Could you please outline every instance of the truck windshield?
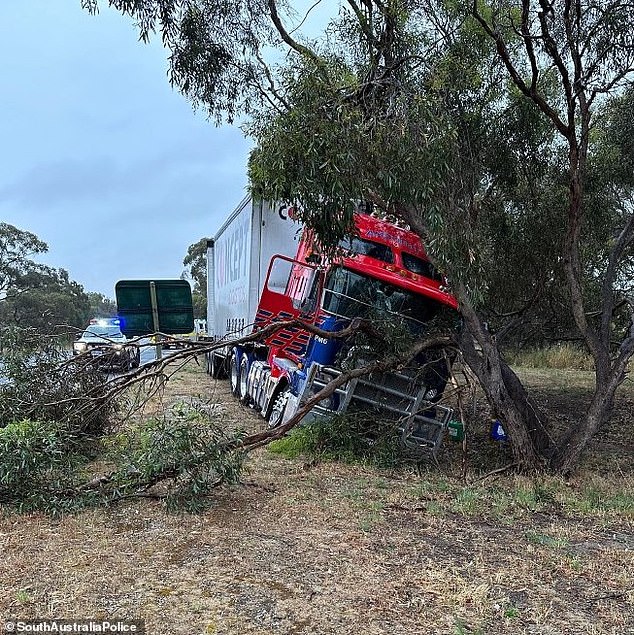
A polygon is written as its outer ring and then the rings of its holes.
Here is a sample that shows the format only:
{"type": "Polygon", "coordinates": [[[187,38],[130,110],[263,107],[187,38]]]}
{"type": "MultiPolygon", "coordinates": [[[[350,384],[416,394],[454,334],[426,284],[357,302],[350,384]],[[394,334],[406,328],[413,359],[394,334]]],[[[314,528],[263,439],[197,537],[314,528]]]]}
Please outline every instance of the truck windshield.
{"type": "Polygon", "coordinates": [[[388,263],[394,263],[394,258],[393,253],[390,248],[386,245],[357,237],[348,237],[339,242],[339,247],[345,251],[357,255],[364,255],[388,263]]]}
{"type": "Polygon", "coordinates": [[[405,319],[412,332],[419,333],[425,323],[434,317],[440,309],[440,305],[426,297],[406,290],[382,281],[364,276],[340,267],[330,273],[325,283],[323,309],[328,312],[344,317],[378,318],[382,314],[398,315],[405,319]]]}
{"type": "Polygon", "coordinates": [[[441,282],[443,281],[443,277],[429,261],[423,259],[408,253],[402,251],[402,258],[404,267],[410,271],[417,274],[422,275],[436,281],[441,282]]]}

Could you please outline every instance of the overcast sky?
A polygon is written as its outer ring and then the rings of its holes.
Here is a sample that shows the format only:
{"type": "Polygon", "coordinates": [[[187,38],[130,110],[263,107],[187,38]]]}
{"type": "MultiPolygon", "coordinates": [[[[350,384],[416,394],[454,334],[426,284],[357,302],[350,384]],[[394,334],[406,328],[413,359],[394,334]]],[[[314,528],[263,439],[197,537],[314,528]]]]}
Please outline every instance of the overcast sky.
{"type": "Polygon", "coordinates": [[[147,46],[139,42],[132,22],[102,4],[100,15],[92,16],[80,9],[80,0],[0,0],[0,220],[34,233],[49,245],[49,253],[39,260],[64,269],[88,291],[98,291],[114,299],[114,285],[119,279],[178,278],[183,270],[182,260],[189,245],[203,236],[212,236],[224,218],[245,195],[248,143],[237,128],[217,128],[168,85],[166,51],[156,42],[147,46]]]}

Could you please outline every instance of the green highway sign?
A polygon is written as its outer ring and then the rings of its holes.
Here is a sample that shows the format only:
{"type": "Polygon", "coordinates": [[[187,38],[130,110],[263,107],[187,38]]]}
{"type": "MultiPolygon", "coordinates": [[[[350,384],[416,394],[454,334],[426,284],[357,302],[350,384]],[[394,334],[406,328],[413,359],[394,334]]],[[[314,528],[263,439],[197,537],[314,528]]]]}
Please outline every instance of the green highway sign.
{"type": "Polygon", "coordinates": [[[194,331],[194,324],[191,289],[190,285],[186,280],[123,280],[116,283],[115,291],[119,317],[121,321],[121,331],[128,337],[139,336],[158,331],[167,334],[185,334],[194,331]]]}

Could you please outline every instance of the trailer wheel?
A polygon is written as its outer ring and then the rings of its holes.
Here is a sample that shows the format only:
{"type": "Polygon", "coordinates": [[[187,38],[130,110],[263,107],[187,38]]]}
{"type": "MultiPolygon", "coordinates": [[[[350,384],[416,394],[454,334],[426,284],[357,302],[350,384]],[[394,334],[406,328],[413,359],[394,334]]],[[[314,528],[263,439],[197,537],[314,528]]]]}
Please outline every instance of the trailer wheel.
{"type": "Polygon", "coordinates": [[[238,387],[238,394],[240,401],[244,404],[248,404],[250,400],[250,397],[248,393],[248,387],[247,383],[249,368],[249,361],[247,355],[243,353],[240,364],[238,387]]]}
{"type": "Polygon", "coordinates": [[[240,373],[240,369],[237,362],[237,355],[235,350],[233,350],[230,355],[230,377],[231,391],[235,396],[239,397],[240,373]]]}
{"type": "Polygon", "coordinates": [[[268,428],[271,429],[275,428],[282,424],[283,419],[290,393],[287,389],[276,398],[272,408],[268,417],[268,428]]]}

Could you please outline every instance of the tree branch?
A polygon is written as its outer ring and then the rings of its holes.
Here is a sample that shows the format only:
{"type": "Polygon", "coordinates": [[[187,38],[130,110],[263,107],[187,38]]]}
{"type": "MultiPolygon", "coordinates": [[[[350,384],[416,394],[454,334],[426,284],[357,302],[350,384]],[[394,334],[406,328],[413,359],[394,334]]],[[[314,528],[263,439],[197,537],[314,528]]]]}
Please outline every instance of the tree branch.
{"type": "Polygon", "coordinates": [[[472,7],[472,14],[487,34],[492,38],[496,45],[496,49],[515,85],[541,109],[543,113],[549,117],[557,129],[564,137],[568,138],[571,133],[569,126],[564,123],[555,109],[551,107],[542,95],[534,88],[529,87],[522,78],[511,59],[510,53],[502,36],[498,31],[493,29],[492,27],[480,13],[477,4],[478,0],[474,0],[472,7]]]}
{"type": "MultiPolygon", "coordinates": [[[[236,451],[249,452],[282,437],[293,428],[298,425],[305,415],[318,403],[335,392],[336,389],[353,379],[368,375],[374,372],[384,372],[405,364],[422,352],[433,348],[455,345],[454,341],[448,337],[437,336],[417,343],[401,355],[388,357],[371,362],[361,367],[342,373],[330,382],[321,390],[301,405],[295,414],[284,424],[274,429],[252,434],[240,439],[234,439],[220,444],[217,449],[224,453],[236,451]]],[[[135,489],[139,491],[145,491],[163,481],[179,476],[179,470],[169,467],[134,485],[135,489]]],[[[78,491],[101,489],[111,484],[117,473],[112,472],[106,475],[97,476],[77,488],[78,491]]],[[[206,454],[202,454],[188,467],[193,468],[209,459],[206,454]]],[[[130,496],[129,490],[129,483],[124,495],[130,496]]],[[[360,329],[359,324],[347,333],[360,329]]]]}
{"type": "Polygon", "coordinates": [[[287,31],[283,25],[279,16],[275,0],[268,0],[269,13],[272,21],[283,41],[291,48],[303,56],[308,58],[317,63],[321,61],[319,56],[315,54],[312,50],[296,41],[287,31]]]}
{"type": "Polygon", "coordinates": [[[609,343],[610,339],[610,325],[614,308],[614,282],[616,278],[618,264],[624,252],[634,239],[634,214],[631,214],[609,253],[608,262],[602,286],[601,303],[602,310],[601,329],[600,327],[601,338],[604,343],[609,343]]]}
{"type": "Polygon", "coordinates": [[[285,435],[288,431],[297,425],[311,409],[321,401],[334,393],[336,389],[344,385],[351,380],[368,375],[375,372],[384,372],[393,369],[410,361],[422,352],[433,348],[455,346],[454,340],[448,337],[438,336],[417,343],[411,347],[402,355],[389,357],[371,362],[361,367],[342,373],[330,382],[321,390],[305,402],[285,424],[274,429],[250,435],[238,442],[232,442],[226,447],[233,448],[241,447],[249,451],[266,444],[285,435]]]}

